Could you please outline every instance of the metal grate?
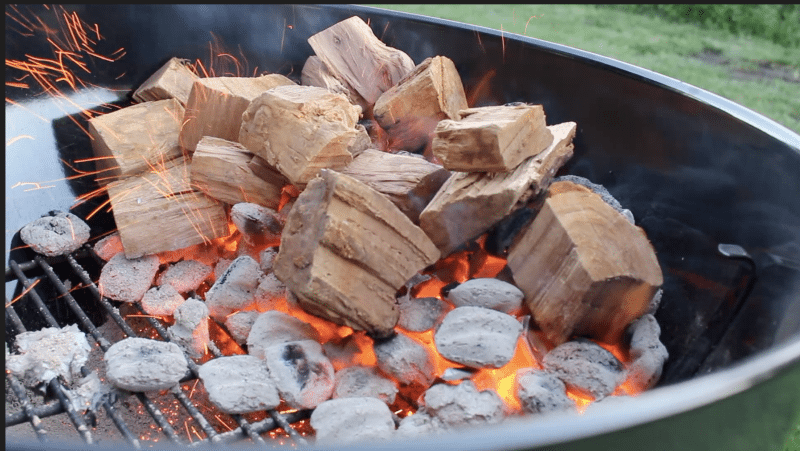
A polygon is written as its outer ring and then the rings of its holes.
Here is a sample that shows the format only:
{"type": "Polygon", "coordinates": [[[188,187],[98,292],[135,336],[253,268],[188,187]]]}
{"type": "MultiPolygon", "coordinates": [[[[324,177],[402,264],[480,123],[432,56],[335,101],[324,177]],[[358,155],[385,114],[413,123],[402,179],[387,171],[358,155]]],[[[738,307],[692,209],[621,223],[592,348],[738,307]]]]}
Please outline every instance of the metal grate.
{"type": "MultiPolygon", "coordinates": [[[[17,281],[21,292],[11,301],[6,297],[6,328],[7,340],[27,330],[25,323],[43,324],[47,327],[62,327],[53,312],[67,308],[83,333],[89,334],[104,353],[113,343],[98,328],[97,313],[90,310],[97,309],[119,327],[125,336],[133,337],[138,336],[133,325],[110,300],[102,296],[86,268],[104,263],[88,244],[69,256],[49,259],[39,255],[21,264],[11,259],[6,270],[6,283],[17,281]],[[25,313],[20,317],[18,308],[25,313]],[[48,288],[55,289],[50,294],[48,288]]],[[[274,436],[279,435],[292,444],[301,445],[306,443],[304,436],[292,425],[309,418],[310,410],[304,410],[282,413],[277,410],[266,411],[263,419],[249,422],[244,416],[224,414],[238,426],[231,427],[214,426],[202,411],[208,407],[197,404],[186,391],[187,382],[198,381],[198,364],[187,355],[189,370],[179,384],[166,392],[152,393],[133,393],[152,421],[151,429],[156,429],[173,444],[188,446],[207,444],[219,445],[245,440],[262,445],[275,446],[274,436]],[[187,429],[185,438],[167,418],[176,412],[163,412],[165,404],[170,409],[183,409],[182,415],[188,415],[203,433],[192,437],[187,429]]],[[[66,414],[81,440],[87,444],[96,443],[91,426],[96,420],[91,412],[83,413],[76,411],[65,393],[66,387],[57,379],[50,380],[47,390],[55,400],[34,405],[29,392],[18,378],[7,371],[7,388],[18,398],[19,410],[6,413],[6,428],[28,422],[39,440],[44,443],[65,437],[50,437],[41,419],[66,414]]],[[[101,402],[103,408],[124,439],[134,448],[141,449],[144,444],[126,421],[119,398],[111,396],[101,402]]],[[[168,335],[163,323],[158,319],[139,312],[160,340],[169,341],[168,335]]],[[[214,359],[223,355],[214,345],[209,347],[214,359]]],[[[85,366],[80,370],[85,377],[93,371],[85,366]]]]}

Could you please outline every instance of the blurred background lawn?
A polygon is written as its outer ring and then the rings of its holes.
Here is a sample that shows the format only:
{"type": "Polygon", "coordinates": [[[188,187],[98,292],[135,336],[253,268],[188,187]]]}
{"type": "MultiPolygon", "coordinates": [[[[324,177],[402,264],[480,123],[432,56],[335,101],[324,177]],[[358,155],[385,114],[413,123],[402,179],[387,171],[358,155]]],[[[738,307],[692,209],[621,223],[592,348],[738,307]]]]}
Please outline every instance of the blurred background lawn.
{"type": "MultiPolygon", "coordinates": [[[[368,5],[463,22],[550,41],[607,56],[669,76],[725,97],[768,117],[800,134],[800,5],[690,5],[684,4],[650,5],[368,5]]],[[[797,417],[781,451],[800,451],[800,411],[797,417]]]]}
{"type": "Polygon", "coordinates": [[[414,13],[478,25],[567,45],[613,58],[664,74],[722,96],[764,115],[800,134],[800,5],[523,5],[419,5],[406,5],[368,5],[389,9],[414,13]]]}

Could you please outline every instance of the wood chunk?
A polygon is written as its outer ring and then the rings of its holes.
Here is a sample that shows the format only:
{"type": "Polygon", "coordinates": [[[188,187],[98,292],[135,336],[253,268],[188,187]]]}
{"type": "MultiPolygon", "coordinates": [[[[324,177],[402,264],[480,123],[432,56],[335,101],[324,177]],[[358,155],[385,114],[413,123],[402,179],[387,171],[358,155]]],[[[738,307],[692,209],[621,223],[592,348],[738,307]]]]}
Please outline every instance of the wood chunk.
{"type": "Polygon", "coordinates": [[[426,139],[428,144],[433,131],[440,120],[445,119],[459,120],[459,111],[469,107],[460,77],[452,60],[443,56],[437,56],[423,61],[410,73],[378,98],[374,105],[373,114],[379,125],[386,130],[394,148],[411,151],[422,146],[417,141],[403,136],[410,131],[426,139]]]}
{"type": "Polygon", "coordinates": [[[382,43],[373,33],[370,27],[359,17],[353,16],[330,27],[308,38],[309,43],[317,55],[334,75],[351,86],[370,104],[374,104],[380,95],[396,84],[415,67],[413,60],[405,53],[382,43]]]}
{"type": "Polygon", "coordinates": [[[351,163],[340,170],[341,173],[348,175],[364,183],[379,192],[387,196],[413,223],[418,224],[420,214],[450,175],[449,171],[420,157],[383,152],[376,149],[366,149],[355,158],[351,163]]]}
{"type": "Polygon", "coordinates": [[[556,172],[573,154],[574,147],[572,143],[577,127],[576,122],[567,122],[547,127],[554,138],[551,144],[543,151],[534,157],[530,157],[510,173],[454,173],[442,186],[420,215],[419,224],[441,251],[443,256],[448,255],[460,245],[481,235],[513,212],[525,205],[530,199],[547,188],[556,172]]]}
{"type": "Polygon", "coordinates": [[[135,258],[144,255],[181,249],[189,246],[206,242],[229,234],[227,217],[223,204],[193,189],[189,182],[189,166],[183,158],[166,163],[156,171],[150,171],[140,176],[118,181],[108,185],[108,191],[114,217],[127,258],[135,258]]]}
{"type": "Polygon", "coordinates": [[[368,109],[369,105],[361,95],[345,81],[335,76],[318,56],[312,55],[306,61],[301,73],[301,84],[307,86],[313,86],[325,88],[333,92],[345,95],[352,104],[362,107],[362,112],[368,109]]]}
{"type": "Polygon", "coordinates": [[[94,154],[97,158],[95,165],[99,172],[98,179],[101,183],[106,183],[115,179],[140,174],[149,170],[151,166],[182,156],[182,151],[179,145],[179,133],[184,114],[184,108],[177,99],[166,99],[134,105],[90,119],[88,129],[91,137],[94,154]]]}
{"type": "Polygon", "coordinates": [[[173,57],[158,70],[149,77],[132,95],[133,99],[139,102],[153,101],[174,98],[178,100],[184,107],[187,104],[193,83],[200,78],[188,67],[189,60],[173,57]]]}
{"type": "Polygon", "coordinates": [[[632,224],[594,193],[585,188],[570,182],[552,183],[550,191],[557,193],[546,199],[540,211],[527,230],[518,237],[509,250],[508,263],[517,286],[525,293],[525,301],[533,314],[533,318],[547,339],[555,345],[563,343],[573,335],[586,335],[608,343],[618,342],[627,326],[647,310],[649,302],[663,281],[662,273],[653,248],[642,229],[632,224]]]}
{"type": "Polygon", "coordinates": [[[253,100],[242,116],[240,142],[250,151],[263,158],[285,176],[293,184],[301,188],[323,168],[340,169],[352,161],[352,155],[348,148],[358,134],[356,126],[360,112],[358,107],[354,106],[343,96],[318,87],[293,85],[278,87],[265,92],[253,100]]]}
{"type": "Polygon", "coordinates": [[[457,121],[445,119],[439,122],[434,131],[435,135],[432,144],[432,152],[448,170],[463,172],[509,172],[527,158],[538,154],[547,148],[553,141],[552,133],[546,128],[544,111],[541,105],[517,104],[501,105],[460,110],[461,120],[457,121]]]}
{"type": "Polygon", "coordinates": [[[220,201],[231,205],[242,202],[250,202],[274,209],[278,207],[280,201],[282,188],[288,183],[287,179],[262,158],[250,152],[239,143],[205,135],[198,143],[191,164],[191,176],[192,186],[202,191],[207,195],[220,201]]]}
{"type": "Polygon", "coordinates": [[[189,152],[194,152],[198,143],[203,136],[210,136],[238,142],[242,114],[251,102],[262,93],[277,86],[286,85],[294,85],[295,83],[283,75],[275,74],[271,74],[258,77],[223,77],[201,78],[194,82],[186,106],[185,114],[180,132],[180,145],[189,152]]]}
{"type": "Polygon", "coordinates": [[[326,170],[321,172],[321,176],[311,181],[297,199],[284,227],[279,252],[274,263],[274,273],[298,298],[302,307],[312,313],[340,324],[367,331],[377,337],[391,336],[399,315],[395,300],[396,291],[412,276],[438,259],[439,252],[422,231],[383,195],[347,175],[326,170]]]}

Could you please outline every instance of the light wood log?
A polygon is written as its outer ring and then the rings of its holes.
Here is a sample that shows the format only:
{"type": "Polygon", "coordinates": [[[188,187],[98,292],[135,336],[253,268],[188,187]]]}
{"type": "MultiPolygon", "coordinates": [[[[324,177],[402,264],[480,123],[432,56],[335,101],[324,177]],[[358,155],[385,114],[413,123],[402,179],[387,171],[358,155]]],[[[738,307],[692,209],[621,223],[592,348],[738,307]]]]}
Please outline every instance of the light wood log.
{"type": "Polygon", "coordinates": [[[556,172],[573,154],[573,140],[578,125],[574,122],[567,122],[547,127],[554,137],[552,143],[542,152],[526,160],[511,172],[501,173],[471,173],[459,172],[453,173],[436,194],[419,217],[420,227],[424,230],[445,256],[450,254],[461,245],[480,236],[513,212],[524,205],[531,198],[546,189],[556,172]]]}
{"type": "Polygon", "coordinates": [[[419,215],[451,174],[441,166],[429,162],[420,156],[393,154],[373,149],[366,149],[354,159],[351,163],[339,171],[364,183],[368,186],[385,195],[415,224],[419,224],[419,215]]]}
{"type": "Polygon", "coordinates": [[[190,187],[189,166],[187,160],[180,158],[169,162],[139,176],[135,176],[109,184],[107,188],[114,217],[124,249],[127,258],[136,258],[145,255],[182,249],[192,245],[206,243],[229,234],[227,217],[223,204],[190,187]]]}
{"type": "Polygon", "coordinates": [[[459,111],[468,108],[467,100],[460,77],[452,60],[443,56],[437,56],[425,60],[395,85],[382,94],[375,103],[373,111],[374,118],[387,133],[395,149],[413,151],[422,146],[418,141],[404,137],[410,132],[425,139],[425,145],[429,143],[438,122],[443,119],[459,120],[459,111]]]}
{"type": "Polygon", "coordinates": [[[607,343],[618,343],[626,327],[645,312],[652,297],[663,282],[663,276],[653,248],[642,229],[628,222],[625,217],[603,201],[601,197],[587,189],[575,188],[573,182],[554,182],[549,190],[554,194],[547,198],[529,228],[518,237],[509,250],[508,263],[517,286],[522,290],[536,324],[553,345],[561,344],[574,335],[591,337],[607,343]]]}
{"type": "Polygon", "coordinates": [[[378,97],[414,69],[415,65],[412,59],[405,53],[382,43],[373,33],[370,27],[359,17],[353,16],[311,36],[308,41],[315,53],[325,64],[330,72],[348,84],[363,97],[369,105],[374,104],[378,97]]]}
{"type": "Polygon", "coordinates": [[[94,154],[97,158],[95,167],[99,172],[97,179],[101,184],[148,171],[152,165],[179,157],[183,154],[179,144],[178,134],[184,113],[183,107],[177,99],[167,99],[133,105],[110,113],[95,117],[89,120],[88,129],[91,137],[94,154]]]}
{"type": "Polygon", "coordinates": [[[344,95],[335,93],[319,87],[291,85],[278,87],[265,92],[253,100],[242,116],[240,142],[250,151],[260,156],[284,175],[293,184],[301,188],[324,168],[340,169],[352,161],[352,154],[348,149],[359,134],[356,126],[361,108],[351,104],[344,95]]]}
{"type": "Polygon", "coordinates": [[[461,121],[443,120],[436,126],[432,143],[433,154],[441,161],[444,167],[452,171],[471,172],[507,172],[513,170],[524,160],[539,153],[552,143],[553,138],[546,126],[544,110],[541,105],[517,104],[466,109],[460,111],[461,121]]]}
{"type": "Polygon", "coordinates": [[[274,273],[298,298],[302,307],[312,313],[340,324],[367,331],[375,337],[386,337],[392,334],[399,315],[395,300],[396,291],[412,276],[438,259],[439,252],[422,230],[417,227],[393,204],[383,195],[349,176],[329,170],[323,170],[320,176],[311,181],[297,199],[289,214],[283,230],[279,252],[274,261],[274,273]]]}
{"type": "Polygon", "coordinates": [[[145,81],[140,86],[132,95],[133,99],[139,102],[151,101],[175,98],[185,107],[188,101],[189,96],[193,83],[200,78],[188,67],[188,60],[173,57],[145,81]]]}
{"type": "Polygon", "coordinates": [[[345,81],[335,76],[318,56],[312,55],[306,61],[301,73],[301,84],[307,86],[314,86],[326,88],[333,92],[343,94],[349,98],[350,102],[361,107],[363,112],[369,110],[369,105],[361,95],[345,81]]]}
{"type": "Polygon", "coordinates": [[[241,116],[252,100],[264,92],[277,86],[296,84],[283,75],[271,74],[257,77],[222,77],[202,78],[194,82],[187,104],[184,118],[180,133],[180,142],[182,147],[190,152],[194,152],[197,144],[203,136],[219,137],[231,141],[239,142],[239,130],[241,126],[241,116]]]}
{"type": "Polygon", "coordinates": [[[211,197],[227,204],[232,205],[243,202],[255,203],[276,210],[281,200],[281,190],[288,183],[287,179],[262,158],[249,152],[242,144],[218,138],[205,136],[199,141],[191,162],[191,181],[193,186],[211,197]]]}

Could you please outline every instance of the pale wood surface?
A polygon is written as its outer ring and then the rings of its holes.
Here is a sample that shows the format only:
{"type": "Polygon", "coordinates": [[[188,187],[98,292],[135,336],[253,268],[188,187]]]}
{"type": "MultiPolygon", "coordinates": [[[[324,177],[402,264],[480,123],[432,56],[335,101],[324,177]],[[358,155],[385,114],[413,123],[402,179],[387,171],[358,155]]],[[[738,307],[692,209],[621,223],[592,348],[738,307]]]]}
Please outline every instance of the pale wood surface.
{"type": "Polygon", "coordinates": [[[242,116],[240,142],[250,151],[263,158],[285,176],[293,184],[301,188],[324,168],[340,169],[352,161],[352,155],[348,148],[360,132],[356,129],[360,108],[351,104],[344,95],[334,93],[324,88],[309,86],[290,85],[278,87],[263,93],[253,100],[242,116]]]}
{"type": "Polygon", "coordinates": [[[223,204],[190,187],[189,165],[185,159],[181,158],[156,166],[154,170],[109,184],[107,188],[115,219],[126,257],[135,258],[145,255],[182,249],[189,246],[206,242],[225,236],[229,233],[227,216],[223,204]]]}
{"type": "Polygon", "coordinates": [[[142,173],[149,170],[152,165],[179,157],[183,154],[179,144],[180,125],[184,114],[184,108],[177,99],[166,99],[138,104],[90,119],[88,128],[92,141],[93,152],[97,158],[96,167],[99,172],[97,179],[101,184],[120,178],[142,173]]]}
{"type": "Polygon", "coordinates": [[[184,59],[176,58],[172,58],[154,73],[144,82],[140,86],[132,95],[133,99],[139,102],[152,101],[173,98],[177,99],[184,107],[187,103],[193,83],[199,78],[188,66],[189,61],[184,59]]]}
{"type": "Polygon", "coordinates": [[[289,183],[287,179],[262,158],[250,152],[241,144],[219,138],[205,136],[199,141],[191,162],[191,181],[193,186],[213,198],[230,205],[242,202],[249,202],[276,209],[280,203],[282,187],[289,183]]]}
{"type": "Polygon", "coordinates": [[[547,198],[529,228],[518,237],[509,250],[508,264],[516,284],[525,293],[525,300],[537,325],[554,346],[564,342],[574,335],[587,336],[609,343],[618,342],[627,326],[645,312],[652,297],[663,282],[663,276],[653,248],[642,229],[632,224],[594,193],[588,190],[567,186],[572,182],[558,182],[551,185],[553,195],[547,198]]]}
{"type": "Polygon", "coordinates": [[[241,124],[241,116],[252,100],[265,91],[278,86],[296,84],[281,74],[270,74],[257,77],[223,77],[201,78],[194,82],[186,105],[186,109],[180,133],[180,142],[182,147],[190,152],[194,152],[197,143],[204,136],[210,136],[222,138],[231,141],[239,141],[239,131],[241,124]]]}
{"type": "Polygon", "coordinates": [[[546,128],[544,111],[541,105],[511,104],[507,105],[471,108],[460,111],[461,119],[457,121],[446,119],[439,122],[435,129],[432,144],[433,153],[442,163],[444,167],[452,171],[471,172],[507,172],[513,170],[524,160],[539,153],[549,146],[553,139],[552,134],[546,128]]]}
{"type": "Polygon", "coordinates": [[[360,17],[354,16],[330,27],[308,38],[309,43],[316,54],[336,77],[343,80],[359,93],[370,105],[374,104],[380,95],[398,82],[415,67],[413,60],[405,53],[382,43],[373,33],[370,27],[360,17]]]}
{"type": "Polygon", "coordinates": [[[318,56],[312,55],[306,60],[301,73],[301,85],[322,87],[330,90],[333,92],[343,94],[349,98],[350,102],[361,107],[363,112],[369,109],[369,105],[361,95],[345,81],[335,76],[318,56]]]}
{"type": "Polygon", "coordinates": [[[542,152],[526,160],[511,172],[501,173],[476,173],[457,172],[453,173],[422,212],[419,219],[420,225],[445,256],[452,253],[458,246],[483,234],[504,218],[525,204],[531,198],[547,188],[556,172],[573,154],[573,140],[578,125],[574,122],[567,122],[547,127],[554,137],[552,143],[542,152]]]}
{"type": "Polygon", "coordinates": [[[330,170],[324,170],[319,177],[312,180],[298,198],[288,216],[281,239],[280,250],[274,261],[274,273],[298,298],[305,309],[326,319],[361,330],[365,330],[377,338],[391,335],[399,316],[395,300],[396,292],[409,278],[438,259],[439,252],[430,240],[393,204],[383,195],[349,176],[330,170]]]}

